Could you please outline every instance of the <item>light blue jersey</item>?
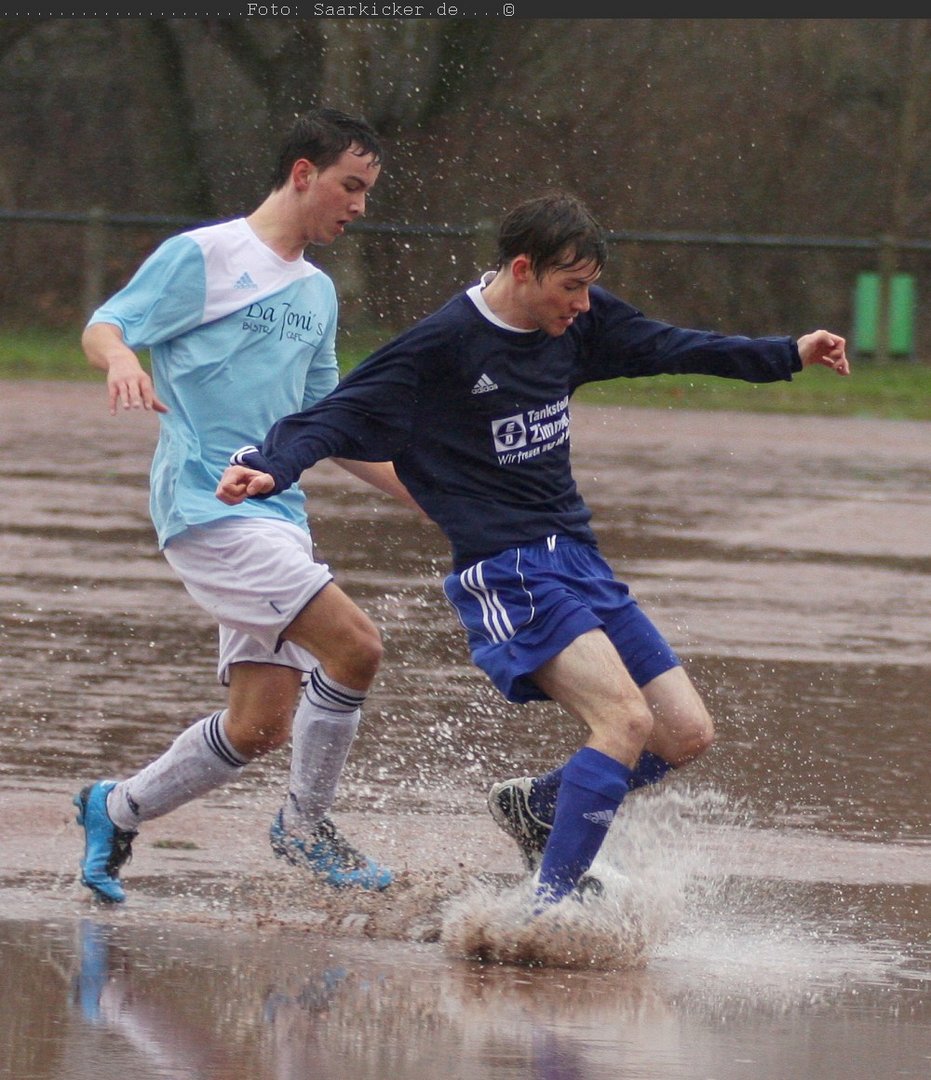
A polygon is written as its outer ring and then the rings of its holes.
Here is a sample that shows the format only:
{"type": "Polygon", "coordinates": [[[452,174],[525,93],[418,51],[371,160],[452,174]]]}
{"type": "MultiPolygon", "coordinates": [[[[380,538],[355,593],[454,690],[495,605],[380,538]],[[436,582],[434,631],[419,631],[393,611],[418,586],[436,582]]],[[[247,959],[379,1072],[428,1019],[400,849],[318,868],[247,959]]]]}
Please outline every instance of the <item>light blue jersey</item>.
{"type": "Polygon", "coordinates": [[[339,381],[335,349],[337,299],[332,279],[304,258],[286,262],[260,241],[243,217],[232,221],[194,230],[168,239],[143,263],[128,284],[93,313],[88,325],[103,322],[119,327],[129,348],[150,350],[156,393],[170,411],[160,415],[160,433],[151,468],[150,510],[161,547],[186,528],[228,516],[280,517],[307,529],[304,495],[296,484],[277,496],[226,507],[214,495],[232,449],[261,436],[278,418],[307,407],[330,392],[339,381]]]}

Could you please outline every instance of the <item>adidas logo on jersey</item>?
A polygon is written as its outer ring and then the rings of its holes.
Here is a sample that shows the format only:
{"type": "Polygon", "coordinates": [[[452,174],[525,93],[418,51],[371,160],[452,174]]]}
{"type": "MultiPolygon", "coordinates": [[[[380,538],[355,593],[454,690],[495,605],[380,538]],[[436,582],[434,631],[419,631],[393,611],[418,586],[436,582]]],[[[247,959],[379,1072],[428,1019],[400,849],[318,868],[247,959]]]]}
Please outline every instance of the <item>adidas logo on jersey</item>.
{"type": "Polygon", "coordinates": [[[603,826],[607,830],[610,826],[614,818],[614,812],[608,809],[585,813],[581,816],[594,824],[603,826]]]}
{"type": "Polygon", "coordinates": [[[238,278],[234,284],[234,288],[238,290],[243,289],[257,289],[258,287],[249,274],[247,270],[238,278]]]}
{"type": "Polygon", "coordinates": [[[498,389],[498,385],[486,374],[483,373],[470,391],[474,395],[485,393],[498,389]]]}

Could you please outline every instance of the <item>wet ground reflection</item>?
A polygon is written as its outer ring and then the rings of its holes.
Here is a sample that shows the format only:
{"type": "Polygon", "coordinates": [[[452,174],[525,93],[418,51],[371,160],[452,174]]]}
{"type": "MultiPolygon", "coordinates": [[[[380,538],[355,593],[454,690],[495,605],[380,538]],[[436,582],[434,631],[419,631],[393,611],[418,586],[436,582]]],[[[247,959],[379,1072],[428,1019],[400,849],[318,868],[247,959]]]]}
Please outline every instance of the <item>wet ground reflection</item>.
{"type": "MultiPolygon", "coordinates": [[[[44,1003],[4,1037],[13,1076],[22,1077],[248,1077],[254,1080],[315,1077],[497,1078],[530,1077],[536,1080],[596,1080],[611,1077],[809,1078],[867,1080],[881,1062],[885,1076],[927,1076],[929,1008],[920,983],[900,979],[894,992],[889,978],[893,960],[879,947],[802,950],[791,934],[760,929],[740,942],[719,938],[721,926],[707,926],[679,951],[659,958],[647,969],[613,974],[499,967],[452,961],[426,946],[323,940],[312,934],[192,927],[129,926],[94,917],[42,926],[10,923],[0,925],[0,957],[7,972],[24,953],[34,961],[23,976],[22,991],[44,1003]]],[[[18,1015],[4,1009],[4,1028],[18,1015]]]]}

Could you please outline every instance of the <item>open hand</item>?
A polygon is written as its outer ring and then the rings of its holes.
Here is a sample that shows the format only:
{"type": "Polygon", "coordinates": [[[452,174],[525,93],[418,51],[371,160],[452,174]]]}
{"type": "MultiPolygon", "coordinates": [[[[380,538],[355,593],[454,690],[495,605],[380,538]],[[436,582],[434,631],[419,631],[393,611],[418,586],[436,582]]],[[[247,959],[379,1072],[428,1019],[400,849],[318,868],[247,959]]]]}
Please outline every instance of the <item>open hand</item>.
{"type": "Polygon", "coordinates": [[[156,395],[152,378],[138,363],[134,355],[127,350],[128,355],[126,362],[111,361],[107,377],[108,402],[111,415],[115,414],[119,405],[124,409],[142,409],[159,413],[168,413],[168,408],[156,395]]]}

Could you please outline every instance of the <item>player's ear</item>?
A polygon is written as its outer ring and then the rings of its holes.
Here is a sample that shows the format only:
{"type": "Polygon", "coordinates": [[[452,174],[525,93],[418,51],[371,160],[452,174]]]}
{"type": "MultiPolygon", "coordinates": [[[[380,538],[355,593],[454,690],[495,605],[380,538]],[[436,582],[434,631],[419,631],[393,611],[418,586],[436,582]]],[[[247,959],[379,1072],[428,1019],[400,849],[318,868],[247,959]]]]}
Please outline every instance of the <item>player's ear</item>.
{"type": "Polygon", "coordinates": [[[512,275],[517,283],[524,284],[533,278],[533,271],[532,262],[529,256],[521,254],[517,256],[511,261],[510,268],[512,275]]]}
{"type": "Polygon", "coordinates": [[[305,190],[318,171],[315,166],[309,159],[303,158],[299,158],[294,163],[291,170],[291,177],[295,187],[299,190],[305,190]]]}

